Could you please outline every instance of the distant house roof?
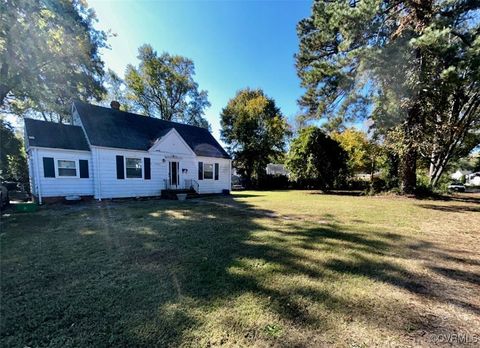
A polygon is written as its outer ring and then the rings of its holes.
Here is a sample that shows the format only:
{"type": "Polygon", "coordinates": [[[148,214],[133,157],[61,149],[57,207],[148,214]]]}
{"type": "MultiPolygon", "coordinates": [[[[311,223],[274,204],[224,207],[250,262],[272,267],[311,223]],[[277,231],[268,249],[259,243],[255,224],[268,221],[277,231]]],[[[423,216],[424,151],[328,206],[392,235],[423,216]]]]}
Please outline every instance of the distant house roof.
{"type": "Polygon", "coordinates": [[[53,122],[47,122],[28,118],[24,118],[27,137],[28,145],[32,146],[52,148],[57,148],[75,150],[81,150],[90,151],[89,146],[82,129],[80,126],[67,125],[53,122]]]}
{"type": "Polygon", "coordinates": [[[89,139],[91,145],[107,147],[147,151],[154,143],[158,139],[165,135],[173,128],[178,132],[192,150],[199,156],[226,158],[230,158],[226,152],[207,129],[158,119],[121,111],[110,108],[96,106],[80,102],[75,102],[74,105],[78,113],[89,139]]]}

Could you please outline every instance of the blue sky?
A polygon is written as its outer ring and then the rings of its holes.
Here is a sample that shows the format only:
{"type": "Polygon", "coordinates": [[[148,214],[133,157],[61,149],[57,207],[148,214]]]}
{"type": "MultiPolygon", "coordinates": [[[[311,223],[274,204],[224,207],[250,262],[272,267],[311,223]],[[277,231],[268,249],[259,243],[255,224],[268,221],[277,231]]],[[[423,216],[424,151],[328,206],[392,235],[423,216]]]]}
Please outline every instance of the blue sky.
{"type": "Polygon", "coordinates": [[[103,51],[103,58],[107,67],[123,76],[126,65],[130,63],[137,64],[137,48],[144,43],[150,43],[159,53],[163,51],[188,57],[194,61],[196,69],[196,79],[200,88],[208,90],[211,106],[206,112],[206,116],[212,127],[214,136],[219,140],[219,115],[221,110],[234,95],[237,90],[245,87],[262,88],[268,96],[273,97],[284,114],[289,120],[293,119],[298,110],[296,101],[302,93],[294,65],[294,55],[298,48],[298,40],[296,36],[296,23],[310,13],[311,1],[111,1],[89,0],[89,6],[95,9],[99,21],[97,27],[103,30],[110,30],[118,36],[109,38],[111,49],[103,51]]]}

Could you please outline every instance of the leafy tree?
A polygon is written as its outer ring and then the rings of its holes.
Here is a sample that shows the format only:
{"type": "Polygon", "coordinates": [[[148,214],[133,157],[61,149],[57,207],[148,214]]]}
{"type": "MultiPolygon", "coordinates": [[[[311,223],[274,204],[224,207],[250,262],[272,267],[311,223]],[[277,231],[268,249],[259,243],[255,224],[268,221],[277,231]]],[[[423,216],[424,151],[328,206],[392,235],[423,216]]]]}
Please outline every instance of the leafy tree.
{"type": "Polygon", "coordinates": [[[16,180],[24,183],[28,183],[28,171],[26,159],[22,141],[15,133],[13,127],[8,122],[1,118],[0,119],[0,177],[4,180],[16,180]]]}
{"type": "Polygon", "coordinates": [[[349,157],[348,163],[350,171],[353,173],[370,173],[372,176],[377,169],[382,152],[380,146],[371,140],[368,139],[366,133],[353,128],[349,128],[342,132],[333,132],[329,135],[339,143],[344,150],[348,153],[349,157]]]}
{"type": "Polygon", "coordinates": [[[474,163],[472,170],[475,172],[480,172],[480,154],[478,154],[474,163]]]}
{"type": "Polygon", "coordinates": [[[253,179],[257,179],[265,174],[266,166],[269,162],[281,157],[284,151],[286,138],[289,133],[289,127],[284,117],[276,105],[274,100],[266,96],[261,89],[253,90],[248,88],[239,91],[234,98],[230,100],[221,113],[221,138],[228,146],[228,150],[233,156],[235,166],[241,175],[247,179],[247,186],[251,186],[253,179]]]}
{"type": "Polygon", "coordinates": [[[61,0],[57,1],[35,0],[7,0],[0,2],[0,109],[4,112],[9,112],[21,115],[40,116],[47,120],[63,122],[70,115],[71,101],[75,99],[87,100],[93,98],[99,100],[104,91],[102,86],[103,64],[98,50],[106,45],[106,33],[94,29],[95,13],[82,0],[61,0]]]}
{"type": "MultiPolygon", "coordinates": [[[[467,109],[474,113],[478,92],[479,20],[474,15],[480,6],[477,0],[375,1],[362,0],[354,1],[346,0],[336,1],[316,0],[313,6],[312,15],[300,22],[297,29],[300,40],[300,51],[296,58],[297,70],[306,92],[299,102],[310,118],[342,119],[349,120],[361,117],[372,117],[377,131],[385,135],[392,131],[401,133],[398,153],[401,158],[401,185],[404,193],[414,192],[416,182],[416,168],[417,158],[426,140],[425,132],[430,135],[427,117],[432,117],[435,110],[447,111],[447,106],[437,107],[447,94],[456,87],[463,85],[459,98],[451,97],[450,106],[456,106],[462,116],[467,109]],[[439,78],[444,80],[445,84],[439,83],[439,78]]],[[[465,122],[459,134],[472,127],[472,122],[465,122]]],[[[441,117],[436,121],[444,126],[446,117],[441,117]]]]}
{"type": "Polygon", "coordinates": [[[328,190],[333,188],[341,183],[348,173],[348,153],[343,149],[339,143],[324,133],[321,129],[314,127],[308,127],[301,130],[298,137],[291,142],[290,149],[287,156],[286,165],[290,173],[290,178],[308,186],[312,186],[324,190],[328,190]]]}
{"type": "Polygon", "coordinates": [[[424,138],[419,148],[419,152],[423,159],[429,166],[429,181],[431,186],[437,186],[440,178],[451,162],[467,156],[480,142],[480,18],[474,16],[474,11],[480,9],[480,3],[476,1],[461,1],[451,4],[441,3],[443,12],[441,16],[432,22],[423,35],[414,41],[417,47],[425,52],[424,73],[430,84],[430,88],[424,90],[422,106],[425,120],[423,130],[424,138]]]}
{"type": "Polygon", "coordinates": [[[195,71],[193,60],[177,55],[171,55],[167,53],[157,54],[150,45],[145,44],[139,48],[138,58],[140,62],[139,66],[128,65],[125,77],[125,81],[128,88],[128,97],[139,110],[148,116],[155,117],[170,121],[175,121],[197,126],[208,128],[208,122],[203,116],[205,108],[210,106],[208,99],[207,91],[198,89],[198,85],[193,78],[195,71]]]}
{"type": "Polygon", "coordinates": [[[127,88],[124,81],[112,70],[108,69],[104,79],[104,85],[106,92],[103,97],[102,104],[109,107],[111,102],[115,101],[119,102],[120,106],[120,110],[128,112],[136,111],[132,103],[127,97],[127,88]]]}
{"type": "Polygon", "coordinates": [[[475,165],[477,164],[477,160],[479,165],[480,164],[480,160],[477,159],[477,158],[474,153],[473,155],[463,157],[457,160],[453,161],[452,160],[448,169],[448,173],[451,174],[457,170],[460,170],[475,171],[475,165]]]}

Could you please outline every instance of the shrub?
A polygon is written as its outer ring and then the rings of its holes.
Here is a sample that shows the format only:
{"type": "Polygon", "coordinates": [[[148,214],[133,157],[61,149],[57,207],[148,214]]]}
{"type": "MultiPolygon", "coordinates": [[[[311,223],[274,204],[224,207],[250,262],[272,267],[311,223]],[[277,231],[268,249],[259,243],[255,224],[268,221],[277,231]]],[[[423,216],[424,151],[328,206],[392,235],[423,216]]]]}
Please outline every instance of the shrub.
{"type": "Polygon", "coordinates": [[[257,181],[256,185],[258,189],[263,190],[274,190],[287,189],[290,187],[290,183],[288,177],[284,175],[265,175],[260,177],[257,181]]]}

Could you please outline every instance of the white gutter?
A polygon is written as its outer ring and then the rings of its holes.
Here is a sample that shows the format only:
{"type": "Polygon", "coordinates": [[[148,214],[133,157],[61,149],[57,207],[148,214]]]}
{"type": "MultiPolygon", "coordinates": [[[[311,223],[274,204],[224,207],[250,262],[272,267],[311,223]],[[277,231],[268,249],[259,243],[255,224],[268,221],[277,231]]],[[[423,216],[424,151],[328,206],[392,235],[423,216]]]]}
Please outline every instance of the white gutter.
{"type": "Polygon", "coordinates": [[[98,201],[101,201],[101,183],[100,172],[98,154],[98,150],[92,148],[92,151],[95,158],[94,175],[94,183],[96,184],[97,188],[97,197],[98,201]]]}

